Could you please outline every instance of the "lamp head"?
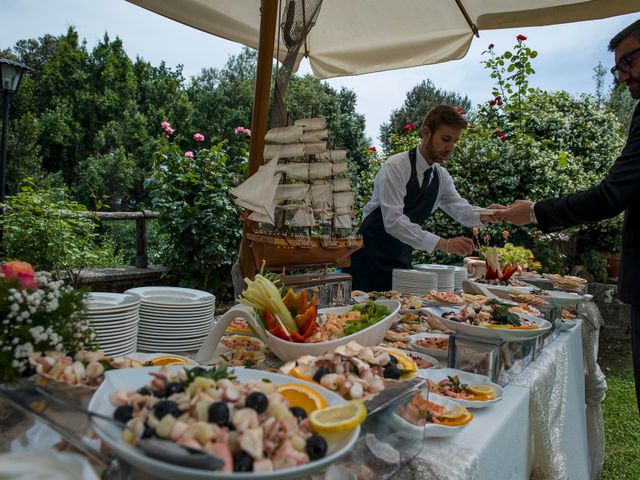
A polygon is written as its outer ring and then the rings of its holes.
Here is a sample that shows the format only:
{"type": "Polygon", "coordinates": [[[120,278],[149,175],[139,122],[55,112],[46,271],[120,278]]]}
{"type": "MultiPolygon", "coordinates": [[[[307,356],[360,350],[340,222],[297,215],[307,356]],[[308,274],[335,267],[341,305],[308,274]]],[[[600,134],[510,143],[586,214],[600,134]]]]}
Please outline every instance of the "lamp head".
{"type": "Polygon", "coordinates": [[[30,68],[19,62],[4,58],[0,58],[0,78],[2,90],[7,92],[14,93],[18,90],[22,77],[24,73],[30,71],[30,68]]]}

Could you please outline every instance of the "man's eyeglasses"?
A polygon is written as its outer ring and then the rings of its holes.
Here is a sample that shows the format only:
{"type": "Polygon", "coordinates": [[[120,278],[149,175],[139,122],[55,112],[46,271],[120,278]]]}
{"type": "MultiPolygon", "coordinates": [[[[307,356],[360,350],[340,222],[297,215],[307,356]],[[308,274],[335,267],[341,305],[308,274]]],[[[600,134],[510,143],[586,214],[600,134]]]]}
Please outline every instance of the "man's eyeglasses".
{"type": "Polygon", "coordinates": [[[616,79],[619,79],[620,74],[621,70],[623,72],[629,73],[632,65],[632,61],[631,58],[640,51],[640,48],[637,48],[626,54],[621,57],[619,61],[615,66],[611,68],[611,72],[616,79]]]}

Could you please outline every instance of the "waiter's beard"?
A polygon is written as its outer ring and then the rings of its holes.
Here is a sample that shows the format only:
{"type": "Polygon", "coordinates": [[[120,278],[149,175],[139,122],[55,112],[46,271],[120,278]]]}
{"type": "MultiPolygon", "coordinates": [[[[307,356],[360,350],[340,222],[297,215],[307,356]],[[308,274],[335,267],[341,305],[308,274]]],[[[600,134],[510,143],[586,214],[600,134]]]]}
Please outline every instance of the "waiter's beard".
{"type": "Polygon", "coordinates": [[[446,153],[442,153],[437,151],[433,143],[433,141],[431,138],[427,141],[426,148],[426,154],[427,152],[426,158],[429,164],[436,163],[442,164],[450,154],[446,153]]]}

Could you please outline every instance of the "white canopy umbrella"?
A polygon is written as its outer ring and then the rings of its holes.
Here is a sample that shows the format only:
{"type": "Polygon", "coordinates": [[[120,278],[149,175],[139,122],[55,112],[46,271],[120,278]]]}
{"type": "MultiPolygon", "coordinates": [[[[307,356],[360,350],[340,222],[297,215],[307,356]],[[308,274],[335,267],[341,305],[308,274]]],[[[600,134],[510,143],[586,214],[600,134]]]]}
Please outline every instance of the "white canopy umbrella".
{"type": "MultiPolygon", "coordinates": [[[[475,32],[482,30],[546,25],[596,19],[640,11],[640,0],[338,0],[323,0],[320,5],[316,21],[297,57],[297,64],[307,55],[315,77],[322,79],[339,76],[354,75],[436,63],[465,57],[475,32]]],[[[260,0],[127,0],[132,3],[198,29],[258,49],[260,37],[260,0]]],[[[281,35],[281,40],[274,50],[282,61],[288,49],[281,35]]],[[[298,10],[306,3],[308,9],[313,8],[314,0],[298,1],[298,10]]],[[[282,22],[287,18],[283,1],[282,22]]]]}

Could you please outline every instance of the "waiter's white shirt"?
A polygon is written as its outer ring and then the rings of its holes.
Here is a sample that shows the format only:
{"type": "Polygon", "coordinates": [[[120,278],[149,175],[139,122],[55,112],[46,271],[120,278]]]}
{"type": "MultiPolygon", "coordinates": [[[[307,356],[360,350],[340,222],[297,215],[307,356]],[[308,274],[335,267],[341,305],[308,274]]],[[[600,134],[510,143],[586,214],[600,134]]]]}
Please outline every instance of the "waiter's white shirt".
{"type": "MultiPolygon", "coordinates": [[[[422,229],[421,225],[412,222],[403,212],[406,189],[411,173],[411,168],[408,151],[390,156],[381,167],[374,181],[374,188],[372,198],[363,209],[363,219],[378,207],[380,207],[386,232],[415,249],[423,250],[428,252],[432,252],[441,237],[422,229]]],[[[439,164],[435,163],[430,167],[425,159],[417,148],[416,155],[416,172],[419,185],[422,186],[425,171],[429,168],[436,168],[429,180],[433,182],[433,174],[437,174],[439,179],[439,188],[432,212],[440,208],[455,220],[467,227],[483,226],[480,215],[468,201],[460,196],[455,187],[453,180],[447,170],[439,164]]]]}

